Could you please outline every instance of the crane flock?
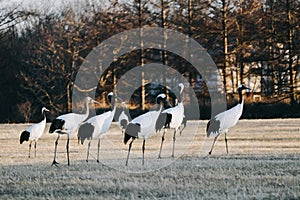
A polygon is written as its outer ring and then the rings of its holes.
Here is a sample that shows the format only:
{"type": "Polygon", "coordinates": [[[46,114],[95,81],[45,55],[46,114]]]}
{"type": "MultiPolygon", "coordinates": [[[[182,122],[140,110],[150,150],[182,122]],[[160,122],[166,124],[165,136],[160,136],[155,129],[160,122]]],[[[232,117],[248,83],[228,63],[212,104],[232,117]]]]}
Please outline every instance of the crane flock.
{"type": "MultiPolygon", "coordinates": [[[[122,110],[117,120],[118,124],[123,136],[123,143],[126,144],[129,142],[127,156],[125,164],[127,167],[129,159],[132,143],[139,138],[143,138],[142,149],[142,166],[145,162],[145,150],[146,140],[154,134],[163,130],[159,151],[158,158],[160,158],[167,129],[173,129],[173,145],[171,157],[174,157],[176,134],[180,130],[180,135],[187,124],[187,119],[184,113],[184,107],[182,99],[182,94],[185,86],[181,82],[178,86],[179,90],[177,97],[177,103],[173,107],[168,103],[166,94],[162,93],[156,96],[156,107],[148,112],[138,116],[130,121],[127,110],[126,103],[122,101],[122,110]],[[179,129],[183,125],[182,130],[179,129]]],[[[89,104],[101,104],[90,97],[83,98],[85,107],[83,114],[73,113],[68,113],[60,116],[53,120],[49,129],[49,134],[57,133],[57,137],[54,148],[54,156],[52,164],[56,166],[59,164],[56,160],[57,147],[59,139],[62,135],[67,135],[67,141],[66,147],[67,157],[67,164],[70,165],[69,150],[69,138],[77,132],[78,143],[83,144],[85,140],[88,140],[86,163],[88,162],[91,143],[92,139],[98,139],[97,158],[97,162],[99,162],[100,142],[100,138],[109,130],[115,115],[117,106],[116,99],[123,100],[111,92],[107,94],[107,99],[111,106],[111,110],[105,112],[101,114],[89,118],[89,104]]],[[[228,129],[236,125],[243,112],[244,101],[242,91],[248,89],[250,89],[241,84],[238,88],[239,98],[238,104],[230,109],[218,114],[214,116],[208,121],[206,131],[207,137],[214,137],[213,143],[208,154],[212,154],[214,146],[219,136],[224,133],[225,137],[226,151],[228,155],[227,135],[228,129]]],[[[20,134],[20,145],[25,141],[29,141],[29,152],[28,157],[30,158],[31,145],[34,140],[35,156],[36,154],[36,143],[45,131],[46,123],[46,116],[45,112],[50,111],[44,107],[42,109],[43,121],[32,125],[20,134]]]]}

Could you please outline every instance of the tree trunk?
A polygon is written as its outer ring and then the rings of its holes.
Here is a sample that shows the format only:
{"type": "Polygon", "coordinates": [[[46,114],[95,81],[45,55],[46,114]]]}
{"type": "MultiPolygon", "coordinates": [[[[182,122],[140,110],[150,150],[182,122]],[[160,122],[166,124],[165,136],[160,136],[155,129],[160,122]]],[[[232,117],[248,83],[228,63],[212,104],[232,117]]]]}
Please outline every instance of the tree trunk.
{"type": "Polygon", "coordinates": [[[142,0],[139,0],[138,5],[138,17],[140,30],[140,63],[142,71],[141,72],[141,92],[140,101],[141,109],[144,110],[145,110],[146,107],[145,102],[145,85],[144,72],[143,68],[144,64],[144,53],[143,46],[144,48],[142,37],[143,37],[142,24],[142,9],[143,9],[141,4],[142,2],[142,0]]]}
{"type": "MultiPolygon", "coordinates": [[[[193,0],[188,0],[188,33],[190,39],[193,36],[192,35],[192,23],[193,7],[193,0]]],[[[189,91],[190,95],[189,93],[190,98],[190,102],[193,106],[194,102],[193,99],[195,98],[192,98],[194,93],[193,89],[193,85],[196,85],[191,82],[190,83],[191,86],[189,91]]],[[[188,42],[188,47],[187,49],[188,53],[188,57],[189,59],[191,55],[190,54],[190,40],[189,38],[188,42]]],[[[197,81],[197,78],[195,77],[194,81],[197,81]]],[[[190,76],[189,80],[191,81],[191,73],[190,76]]]]}
{"type": "Polygon", "coordinates": [[[289,74],[290,84],[289,82],[290,90],[290,98],[291,104],[293,104],[295,103],[294,92],[294,79],[293,60],[292,61],[293,54],[293,35],[292,18],[291,9],[290,0],[286,0],[286,11],[287,15],[288,31],[287,39],[288,53],[288,64],[289,74]]]}
{"type": "Polygon", "coordinates": [[[67,85],[67,111],[68,113],[72,111],[72,84],[71,79],[67,85]]]}
{"type": "MultiPolygon", "coordinates": [[[[161,0],[161,28],[165,29],[166,27],[166,11],[165,4],[164,0],[161,0]]],[[[167,60],[167,51],[163,50],[162,50],[161,54],[162,64],[166,66],[168,65],[167,60]]],[[[166,75],[164,69],[163,72],[163,83],[165,87],[165,91],[164,92],[168,98],[168,89],[166,79],[166,75]]],[[[163,42],[162,40],[163,49],[167,48],[166,47],[166,44],[167,36],[164,32],[163,42]]]]}
{"type": "Polygon", "coordinates": [[[226,0],[222,0],[222,4],[223,8],[222,10],[223,18],[222,24],[223,34],[223,51],[224,55],[223,68],[223,75],[224,91],[226,95],[227,93],[227,80],[226,82],[227,77],[228,59],[228,37],[227,20],[227,12],[228,8],[226,2],[226,0]]]}

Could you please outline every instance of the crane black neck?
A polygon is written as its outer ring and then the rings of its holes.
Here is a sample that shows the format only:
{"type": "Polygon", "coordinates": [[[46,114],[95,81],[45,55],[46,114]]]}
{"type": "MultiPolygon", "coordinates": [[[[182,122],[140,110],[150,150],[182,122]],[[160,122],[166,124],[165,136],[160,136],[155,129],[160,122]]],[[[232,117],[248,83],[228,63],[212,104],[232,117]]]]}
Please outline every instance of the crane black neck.
{"type": "Polygon", "coordinates": [[[239,103],[241,104],[243,100],[242,89],[239,88],[238,90],[239,96],[239,103]]]}
{"type": "Polygon", "coordinates": [[[46,118],[46,111],[44,109],[43,113],[43,117],[46,118]]]}
{"type": "Polygon", "coordinates": [[[115,107],[115,101],[116,100],[112,99],[111,104],[111,108],[112,110],[115,109],[116,105],[115,107]]]}
{"type": "Polygon", "coordinates": [[[83,114],[88,116],[89,114],[89,102],[87,102],[89,101],[85,102],[84,106],[85,106],[84,110],[85,108],[85,113],[83,113],[83,114]]]}
{"type": "Polygon", "coordinates": [[[108,96],[108,100],[111,105],[112,111],[114,109],[115,105],[115,98],[110,95],[108,96]]]}

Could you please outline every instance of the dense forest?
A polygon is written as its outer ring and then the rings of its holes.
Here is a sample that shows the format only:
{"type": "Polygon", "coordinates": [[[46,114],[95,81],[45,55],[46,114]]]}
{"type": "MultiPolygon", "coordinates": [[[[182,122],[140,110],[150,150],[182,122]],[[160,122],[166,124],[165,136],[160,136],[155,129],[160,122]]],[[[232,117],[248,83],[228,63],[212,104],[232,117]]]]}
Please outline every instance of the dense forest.
{"type": "MultiPolygon", "coordinates": [[[[152,0],[108,1],[83,1],[77,8],[66,6],[62,8],[44,12],[19,6],[11,7],[2,7],[0,11],[0,69],[1,73],[0,86],[0,123],[38,121],[41,107],[45,106],[51,110],[50,119],[72,110],[72,90],[85,91],[74,83],[77,71],[84,60],[91,50],[102,42],[116,34],[131,29],[147,27],[158,27],[175,30],[192,38],[205,48],[216,64],[220,73],[229,105],[236,103],[237,97],[237,88],[240,83],[245,84],[252,89],[247,94],[245,112],[244,117],[252,118],[269,117],[299,117],[300,105],[300,0],[294,0],[152,0]]],[[[156,62],[169,66],[181,73],[189,82],[192,90],[196,92],[200,109],[202,114],[201,118],[210,117],[209,97],[206,87],[201,75],[185,60],[167,51],[145,49],[147,50],[130,52],[115,60],[99,80],[97,91],[99,101],[103,102],[105,91],[112,91],[117,81],[129,70],[134,66],[156,62]]],[[[147,98],[152,86],[147,86],[144,97],[139,90],[130,105],[137,110],[146,109],[140,105],[141,98],[147,98]]]]}

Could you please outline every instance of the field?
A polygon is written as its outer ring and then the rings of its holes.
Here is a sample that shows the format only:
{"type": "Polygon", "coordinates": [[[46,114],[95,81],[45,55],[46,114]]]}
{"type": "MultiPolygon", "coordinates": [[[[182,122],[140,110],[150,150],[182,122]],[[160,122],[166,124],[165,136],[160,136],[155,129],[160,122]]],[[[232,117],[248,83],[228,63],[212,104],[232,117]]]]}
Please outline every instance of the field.
{"type": "Polygon", "coordinates": [[[31,153],[31,158],[28,158],[28,143],[19,144],[19,136],[21,131],[26,128],[29,124],[0,124],[0,167],[1,171],[0,188],[0,199],[64,199],[68,198],[77,199],[300,199],[300,119],[275,119],[271,120],[240,120],[236,127],[232,128],[228,135],[229,154],[227,156],[225,148],[224,135],[220,136],[211,156],[207,156],[213,139],[205,137],[205,129],[207,121],[189,121],[188,126],[183,132],[177,136],[175,152],[175,158],[171,158],[172,140],[172,130],[168,131],[161,159],[157,159],[162,134],[155,135],[146,141],[145,166],[141,165],[141,153],[142,139],[134,141],[133,147],[128,166],[125,166],[128,145],[122,143],[123,135],[114,122],[110,130],[101,140],[100,163],[96,163],[97,141],[92,141],[90,158],[87,164],[86,159],[87,140],[83,145],[78,144],[76,136],[72,137],[70,144],[70,155],[71,165],[67,166],[65,145],[67,138],[63,136],[59,139],[57,161],[61,164],[57,167],[52,166],[54,143],[57,136],[49,134],[47,130],[37,144],[37,154],[35,158],[33,147],[31,153]]]}

